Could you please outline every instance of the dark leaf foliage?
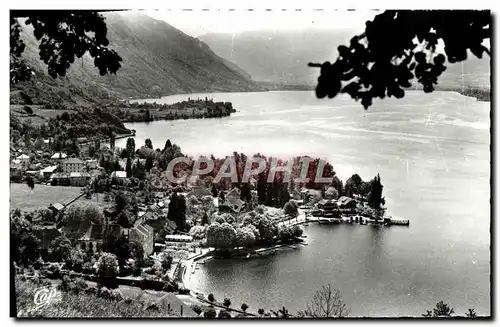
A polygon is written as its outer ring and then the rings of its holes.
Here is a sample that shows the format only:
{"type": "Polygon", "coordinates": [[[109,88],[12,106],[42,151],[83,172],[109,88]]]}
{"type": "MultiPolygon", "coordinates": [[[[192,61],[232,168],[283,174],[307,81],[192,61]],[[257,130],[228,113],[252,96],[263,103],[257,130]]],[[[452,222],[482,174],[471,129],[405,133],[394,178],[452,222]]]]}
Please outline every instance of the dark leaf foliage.
{"type": "Polygon", "coordinates": [[[21,28],[17,18],[27,18],[25,24],[34,26],[34,35],[39,42],[39,52],[40,58],[48,67],[48,74],[53,78],[66,75],[67,70],[76,58],[80,58],[88,51],[94,60],[94,64],[102,76],[110,73],[115,74],[121,66],[122,59],[115,51],[108,48],[109,42],[106,37],[107,29],[104,17],[95,11],[70,11],[60,10],[56,11],[50,10],[38,10],[40,11],[11,12],[10,23],[10,59],[11,67],[10,72],[11,84],[29,80],[34,73],[21,57],[26,46],[20,36],[21,28]]]}
{"type": "Polygon", "coordinates": [[[444,10],[432,11],[428,10],[408,11],[387,10],[366,23],[365,32],[352,38],[349,46],[338,46],[338,59],[334,63],[326,62],[322,64],[310,63],[309,67],[321,67],[316,90],[317,98],[332,98],[341,93],[347,93],[356,101],[360,100],[365,109],[372,105],[373,98],[397,97],[402,98],[405,94],[404,88],[410,88],[414,79],[423,86],[424,92],[432,92],[437,84],[438,78],[446,69],[445,62],[454,63],[467,60],[467,49],[480,59],[485,51],[490,56],[490,51],[482,45],[483,39],[490,39],[491,14],[489,10],[480,11],[444,10]],[[443,41],[445,55],[435,51],[439,38],[443,41]],[[415,45],[414,40],[418,40],[419,46],[415,45]]]}

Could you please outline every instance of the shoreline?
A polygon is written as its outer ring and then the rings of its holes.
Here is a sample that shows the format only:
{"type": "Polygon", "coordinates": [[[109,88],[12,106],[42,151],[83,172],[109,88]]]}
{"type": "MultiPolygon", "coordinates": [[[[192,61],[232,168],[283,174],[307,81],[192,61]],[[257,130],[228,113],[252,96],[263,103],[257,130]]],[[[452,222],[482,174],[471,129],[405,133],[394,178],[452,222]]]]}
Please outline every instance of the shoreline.
{"type": "MultiPolygon", "coordinates": [[[[189,289],[190,293],[189,296],[201,301],[199,298],[200,295],[207,299],[208,295],[192,287],[191,278],[196,272],[196,266],[200,260],[222,259],[214,256],[215,249],[208,248],[206,252],[202,250],[202,253],[192,256],[185,261],[179,263],[181,271],[177,276],[179,281],[185,288],[189,289]]],[[[307,244],[303,237],[299,237],[294,243],[278,244],[271,245],[264,247],[257,247],[243,251],[228,258],[229,259],[245,257],[248,259],[254,258],[260,255],[260,254],[279,249],[284,248],[297,249],[293,246],[302,245],[307,245],[307,244]]]]}
{"type": "MultiPolygon", "coordinates": [[[[177,93],[173,94],[163,95],[159,98],[156,97],[150,98],[122,99],[118,99],[118,101],[125,102],[132,104],[140,104],[139,101],[147,102],[150,101],[160,100],[167,97],[179,96],[183,96],[211,94],[222,94],[229,93],[227,94],[238,93],[257,93],[280,92],[314,92],[315,86],[310,89],[303,89],[299,88],[295,89],[290,89],[286,88],[282,89],[270,89],[265,90],[245,91],[239,91],[209,92],[211,91],[205,92],[177,93]]],[[[468,89],[462,90],[458,89],[443,89],[437,88],[431,93],[438,92],[452,92],[460,94],[464,96],[475,98],[479,101],[486,102],[491,102],[491,100],[480,100],[472,95],[465,94],[468,89]]],[[[419,92],[424,93],[423,89],[408,89],[404,92],[419,92]]],[[[470,88],[473,90],[482,90],[479,88],[470,88]]],[[[491,89],[489,89],[490,93],[491,95],[491,89]]]]}
{"type": "MultiPolygon", "coordinates": [[[[243,314],[243,312],[235,309],[228,309],[220,304],[213,304],[208,301],[208,294],[194,288],[191,278],[196,278],[196,269],[200,260],[221,259],[215,255],[215,249],[209,248],[199,254],[196,254],[185,261],[180,263],[182,272],[178,274],[179,280],[183,287],[189,289],[189,295],[190,300],[201,305],[207,305],[220,308],[226,310],[243,314]]],[[[318,225],[327,224],[350,224],[364,226],[381,226],[402,225],[409,226],[409,220],[405,220],[389,218],[391,222],[387,225],[381,221],[377,221],[364,217],[364,220],[354,220],[353,217],[344,216],[340,218],[333,218],[315,217],[306,219],[305,215],[300,214],[298,217],[278,222],[278,224],[282,224],[290,226],[307,225],[310,223],[317,223],[318,225]],[[402,223],[397,223],[401,221],[405,221],[402,223]]],[[[295,239],[292,243],[280,243],[262,247],[256,247],[248,249],[238,249],[238,253],[232,255],[227,259],[243,258],[244,256],[248,260],[273,251],[285,248],[295,249],[301,245],[307,245],[306,240],[307,236],[303,236],[295,239]]],[[[244,315],[254,316],[258,317],[258,314],[248,312],[244,315]]]]}
{"type": "MultiPolygon", "coordinates": [[[[236,313],[245,315],[246,316],[250,316],[259,317],[258,313],[252,312],[244,312],[238,309],[224,307],[221,303],[216,302],[213,304],[208,301],[208,295],[201,291],[192,287],[191,277],[194,277],[196,270],[196,266],[200,260],[207,259],[212,259],[216,258],[213,256],[215,249],[208,248],[207,251],[189,258],[184,262],[179,263],[181,266],[182,272],[178,274],[180,278],[179,282],[181,282],[184,288],[190,289],[189,297],[191,301],[196,302],[202,305],[206,305],[236,313]]],[[[276,244],[265,247],[261,247],[256,249],[248,249],[247,256],[250,255],[247,259],[254,258],[262,253],[288,247],[292,249],[297,249],[291,246],[301,245],[308,245],[302,237],[298,241],[288,244],[276,244]]],[[[237,254],[228,258],[230,259],[237,257],[244,257],[246,254],[237,254]]]]}
{"type": "Polygon", "coordinates": [[[184,120],[205,119],[223,118],[232,116],[230,112],[229,114],[220,116],[204,117],[190,117],[182,118],[184,117],[170,119],[172,118],[167,117],[169,116],[151,118],[151,120],[129,120],[125,119],[120,121],[125,124],[126,123],[149,123],[157,121],[167,121],[184,120]]]}

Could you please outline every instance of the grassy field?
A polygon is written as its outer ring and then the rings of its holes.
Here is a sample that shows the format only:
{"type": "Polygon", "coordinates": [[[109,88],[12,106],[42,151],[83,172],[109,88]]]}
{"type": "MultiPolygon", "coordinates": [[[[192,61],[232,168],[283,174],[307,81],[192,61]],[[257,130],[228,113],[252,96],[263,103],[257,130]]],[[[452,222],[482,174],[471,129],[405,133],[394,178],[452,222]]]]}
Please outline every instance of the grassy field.
{"type": "Polygon", "coordinates": [[[104,199],[104,194],[92,194],[92,198],[90,199],[85,198],[85,196],[84,196],[80,198],[76,201],[73,203],[84,204],[92,204],[100,208],[104,208],[113,203],[113,201],[105,202],[104,199]]]}
{"type": "Polygon", "coordinates": [[[34,189],[32,191],[26,184],[10,183],[10,203],[11,209],[19,208],[19,209],[28,211],[35,210],[39,208],[47,208],[50,204],[57,203],[65,204],[73,199],[81,193],[81,187],[52,186],[36,184],[34,189]]]}
{"type": "Polygon", "coordinates": [[[47,109],[43,109],[43,106],[37,105],[32,105],[28,106],[33,110],[33,115],[28,115],[24,110],[22,105],[10,105],[11,114],[18,118],[22,121],[26,121],[30,120],[33,125],[40,125],[48,122],[49,118],[55,118],[59,115],[62,115],[63,112],[74,113],[77,111],[73,110],[65,110],[47,109]]]}
{"type": "Polygon", "coordinates": [[[34,305],[35,292],[43,285],[27,280],[22,280],[16,277],[15,282],[16,303],[17,316],[21,318],[49,317],[66,318],[79,318],[92,317],[109,318],[113,317],[120,318],[145,317],[178,317],[177,312],[168,313],[167,304],[158,305],[158,310],[146,310],[148,300],[145,304],[142,299],[134,297],[130,303],[123,301],[112,301],[100,298],[94,295],[90,295],[82,293],[76,294],[60,291],[61,298],[39,308],[34,305]]]}

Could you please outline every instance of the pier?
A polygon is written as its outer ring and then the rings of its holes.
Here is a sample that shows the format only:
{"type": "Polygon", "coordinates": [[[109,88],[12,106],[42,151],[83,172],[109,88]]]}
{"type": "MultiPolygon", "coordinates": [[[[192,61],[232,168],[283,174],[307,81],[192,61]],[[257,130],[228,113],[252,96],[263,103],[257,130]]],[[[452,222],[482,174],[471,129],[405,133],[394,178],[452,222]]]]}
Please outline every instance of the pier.
{"type": "Polygon", "coordinates": [[[409,219],[389,219],[389,224],[392,225],[396,225],[409,226],[410,224],[410,223],[409,219]]]}
{"type": "Polygon", "coordinates": [[[299,225],[304,225],[309,223],[328,224],[337,224],[341,223],[350,224],[367,225],[400,226],[410,226],[410,219],[405,219],[399,218],[395,219],[391,217],[387,217],[378,219],[366,217],[358,215],[351,216],[343,215],[339,218],[313,217],[309,216],[309,212],[299,209],[299,214],[297,217],[280,220],[278,223],[280,224],[292,226],[299,225]]]}

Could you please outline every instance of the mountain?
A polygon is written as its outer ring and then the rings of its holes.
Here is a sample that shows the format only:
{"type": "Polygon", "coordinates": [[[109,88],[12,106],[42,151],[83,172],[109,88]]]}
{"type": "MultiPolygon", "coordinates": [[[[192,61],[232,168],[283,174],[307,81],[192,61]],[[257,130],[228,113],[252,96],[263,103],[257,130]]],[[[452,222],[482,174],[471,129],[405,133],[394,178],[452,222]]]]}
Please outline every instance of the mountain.
{"type": "Polygon", "coordinates": [[[316,82],[318,71],[307,66],[309,61],[320,62],[333,59],[336,52],[336,46],[348,42],[351,34],[344,31],[334,31],[314,29],[295,31],[284,30],[264,31],[254,31],[231,34],[224,34],[214,33],[202,35],[198,38],[205,43],[218,55],[233,62],[251,75],[254,80],[273,83],[294,84],[307,84],[312,85],[316,82]]]}
{"type": "MultiPolygon", "coordinates": [[[[282,30],[245,32],[233,34],[210,33],[197,37],[208,45],[218,55],[233,62],[251,75],[254,80],[270,83],[277,83],[287,85],[315,85],[320,72],[316,68],[310,68],[306,65],[310,62],[317,62],[321,63],[327,61],[333,62],[337,57],[337,47],[343,44],[348,46],[350,38],[356,34],[353,30],[335,30],[306,29],[302,30],[282,30]]],[[[476,87],[490,87],[490,59],[478,59],[471,54],[463,64],[449,64],[447,69],[443,74],[439,86],[443,88],[476,87]]]]}
{"type": "MultiPolygon", "coordinates": [[[[33,35],[31,25],[24,27],[22,36],[27,45],[23,56],[33,67],[37,74],[36,81],[16,86],[12,91],[21,90],[36,100],[42,98],[52,102],[61,99],[70,102],[84,102],[111,96],[122,98],[155,96],[159,93],[153,90],[157,85],[161,90],[162,95],[199,92],[219,92],[264,90],[257,83],[251,80],[247,74],[235,65],[219,57],[204,42],[185,34],[163,21],[154,19],[144,14],[131,12],[104,13],[108,31],[107,35],[111,48],[117,51],[123,60],[122,65],[116,75],[100,76],[93,64],[93,60],[87,53],[82,59],[76,59],[64,78],[52,79],[46,73],[47,67],[39,60],[37,42],[33,35]]],[[[16,91],[10,97],[16,99],[16,91]]]]}

